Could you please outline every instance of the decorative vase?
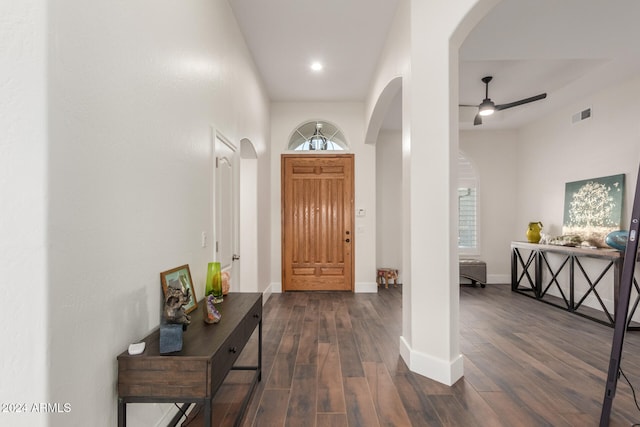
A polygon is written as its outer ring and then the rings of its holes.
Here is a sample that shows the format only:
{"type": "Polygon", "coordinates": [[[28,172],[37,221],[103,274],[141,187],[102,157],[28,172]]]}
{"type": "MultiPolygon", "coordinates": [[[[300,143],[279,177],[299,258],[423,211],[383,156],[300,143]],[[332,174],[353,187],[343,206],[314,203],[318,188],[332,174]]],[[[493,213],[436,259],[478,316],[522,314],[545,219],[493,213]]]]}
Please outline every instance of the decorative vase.
{"type": "Polygon", "coordinates": [[[529,243],[537,243],[540,241],[541,237],[540,232],[543,227],[542,223],[538,221],[539,222],[530,222],[528,226],[528,229],[526,233],[527,238],[529,243]]]}
{"type": "Polygon", "coordinates": [[[222,291],[222,295],[226,295],[229,293],[230,289],[230,281],[231,279],[229,271],[225,271],[221,273],[222,291]]]}
{"type": "Polygon", "coordinates": [[[208,265],[205,294],[206,296],[213,295],[213,303],[219,303],[223,301],[222,284],[220,268],[220,262],[212,262],[208,264],[208,265]]]}
{"type": "Polygon", "coordinates": [[[609,246],[617,250],[625,252],[629,233],[629,231],[625,230],[620,230],[618,231],[614,231],[608,234],[605,239],[605,243],[609,246]]]}

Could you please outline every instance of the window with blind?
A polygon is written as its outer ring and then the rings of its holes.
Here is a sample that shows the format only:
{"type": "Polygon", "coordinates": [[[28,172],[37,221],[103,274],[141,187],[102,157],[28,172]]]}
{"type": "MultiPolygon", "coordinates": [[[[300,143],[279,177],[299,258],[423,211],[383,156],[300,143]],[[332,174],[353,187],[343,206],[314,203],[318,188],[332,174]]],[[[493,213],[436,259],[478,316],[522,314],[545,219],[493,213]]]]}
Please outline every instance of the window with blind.
{"type": "Polygon", "coordinates": [[[459,210],[459,232],[458,245],[460,249],[477,249],[477,244],[476,205],[476,189],[467,187],[465,188],[458,188],[459,210]]]}
{"type": "Polygon", "coordinates": [[[477,253],[478,249],[478,203],[477,180],[473,165],[460,153],[459,160],[458,208],[459,215],[458,222],[459,235],[458,236],[458,245],[460,253],[465,254],[470,254],[477,253]]]}

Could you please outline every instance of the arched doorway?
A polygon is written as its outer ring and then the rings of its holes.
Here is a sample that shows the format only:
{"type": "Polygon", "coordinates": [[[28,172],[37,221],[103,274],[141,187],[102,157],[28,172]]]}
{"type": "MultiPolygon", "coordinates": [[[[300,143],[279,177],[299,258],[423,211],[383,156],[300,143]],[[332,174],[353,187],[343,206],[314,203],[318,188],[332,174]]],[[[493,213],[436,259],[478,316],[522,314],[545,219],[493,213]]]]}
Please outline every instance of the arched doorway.
{"type": "Polygon", "coordinates": [[[240,291],[247,292],[258,292],[258,223],[257,212],[259,212],[258,199],[258,160],[255,148],[249,139],[243,138],[240,143],[240,189],[239,193],[240,201],[239,218],[240,222],[239,243],[241,249],[240,272],[241,281],[237,281],[240,291]]]}
{"type": "Polygon", "coordinates": [[[470,30],[498,2],[494,0],[482,0],[468,4],[458,4],[445,8],[431,8],[425,4],[413,0],[406,18],[409,22],[410,34],[403,34],[412,47],[408,53],[411,70],[406,69],[399,63],[385,68],[394,71],[402,68],[406,74],[400,77],[396,75],[378,79],[381,89],[373,104],[367,127],[366,142],[374,144],[394,94],[393,87],[402,89],[402,200],[403,328],[400,344],[401,355],[411,370],[446,384],[451,385],[463,375],[458,332],[459,301],[458,288],[457,222],[451,222],[452,213],[457,212],[457,168],[458,138],[457,86],[458,48],[470,30]]]}

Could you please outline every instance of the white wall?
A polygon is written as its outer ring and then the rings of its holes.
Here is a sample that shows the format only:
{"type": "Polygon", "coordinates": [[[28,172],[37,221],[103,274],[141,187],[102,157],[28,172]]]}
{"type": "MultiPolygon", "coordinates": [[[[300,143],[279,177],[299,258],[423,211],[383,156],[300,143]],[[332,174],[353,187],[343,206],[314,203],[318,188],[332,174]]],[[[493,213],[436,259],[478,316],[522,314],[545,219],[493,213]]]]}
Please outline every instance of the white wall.
{"type": "MultiPolygon", "coordinates": [[[[49,102],[50,138],[48,172],[50,213],[48,217],[50,295],[48,316],[50,401],[71,402],[72,413],[52,417],[51,425],[84,425],[88,419],[95,425],[111,426],[116,424],[116,356],[159,324],[161,301],[159,272],[189,263],[198,298],[203,296],[206,266],[213,256],[213,244],[203,249],[200,242],[201,231],[213,236],[212,215],[212,128],[239,147],[242,137],[251,140],[258,153],[259,192],[268,196],[269,157],[269,120],[267,99],[231,10],[226,1],[88,3],[77,0],[50,3],[49,9],[49,102]]],[[[173,405],[131,405],[128,425],[154,426],[173,405]]],[[[260,260],[261,288],[268,286],[268,260],[260,260]]]]}
{"type": "Polygon", "coordinates": [[[627,189],[624,200],[623,223],[628,225],[640,157],[640,126],[637,121],[640,116],[640,106],[637,101],[640,90],[640,77],[612,86],[574,103],[522,129],[519,135],[518,154],[518,223],[521,229],[513,233],[522,239],[522,231],[531,220],[541,220],[545,226],[544,231],[554,235],[560,235],[562,230],[565,183],[579,180],[625,173],[627,189]],[[592,118],[574,124],[570,123],[572,114],[592,107],[592,118]]]}
{"type": "MultiPolygon", "coordinates": [[[[462,131],[460,135],[460,150],[473,165],[478,177],[479,198],[478,203],[478,221],[480,240],[479,253],[476,257],[486,262],[488,283],[510,284],[510,247],[516,222],[517,168],[517,133],[513,131],[462,131]]],[[[402,264],[402,241],[401,226],[402,220],[401,197],[402,177],[402,166],[401,151],[402,137],[401,132],[381,131],[376,143],[377,221],[377,266],[390,266],[398,269],[402,264]]]]}
{"type": "MultiPolygon", "coordinates": [[[[473,165],[478,177],[478,223],[480,239],[479,254],[472,256],[487,262],[487,277],[489,283],[511,283],[510,247],[516,222],[517,168],[516,152],[518,144],[516,131],[461,131],[460,136],[460,150],[473,165]]],[[[400,266],[402,262],[401,215],[401,192],[397,190],[402,187],[402,165],[401,152],[402,136],[400,132],[381,132],[376,143],[377,213],[377,265],[400,266]]]]}
{"type": "Polygon", "coordinates": [[[326,121],[336,125],[343,133],[350,148],[349,152],[355,154],[355,209],[366,209],[366,217],[355,217],[355,292],[375,292],[375,223],[375,146],[364,144],[364,128],[363,124],[364,108],[363,103],[288,103],[271,103],[271,137],[272,143],[271,168],[273,172],[271,178],[271,216],[272,220],[271,235],[271,257],[272,290],[279,293],[282,289],[281,276],[281,182],[280,178],[281,162],[281,155],[286,151],[290,136],[295,129],[305,122],[316,120],[326,121]]]}
{"type": "MultiPolygon", "coordinates": [[[[525,232],[530,221],[541,221],[544,225],[544,232],[554,236],[562,235],[565,183],[586,179],[625,173],[626,188],[623,206],[622,229],[628,229],[640,157],[640,127],[637,123],[640,107],[636,102],[640,92],[640,77],[608,87],[571,104],[517,131],[464,131],[460,133],[460,149],[477,165],[480,181],[480,208],[482,235],[481,258],[486,258],[489,276],[510,277],[509,245],[512,240],[526,240],[525,232]],[[571,118],[573,114],[592,107],[592,118],[573,124],[571,118]]],[[[612,272],[608,272],[598,287],[599,292],[609,310],[613,310],[612,272]]],[[[592,280],[597,277],[605,264],[600,261],[585,260],[584,264],[592,280]]],[[[588,285],[579,272],[575,277],[579,296],[588,290],[588,285]]],[[[564,259],[550,255],[550,263],[557,269],[564,259]]],[[[595,298],[589,297],[585,302],[589,307],[601,308],[595,298]]],[[[568,272],[566,267],[559,276],[564,284],[568,283],[568,272]]],[[[560,296],[553,286],[548,293],[560,296]]],[[[563,287],[564,292],[568,295],[568,287],[563,287]]],[[[640,312],[633,318],[640,319],[640,312]]]]}
{"type": "MultiPolygon", "coordinates": [[[[517,156],[518,144],[516,131],[492,131],[474,130],[460,132],[460,150],[467,159],[471,161],[478,178],[478,197],[479,253],[477,257],[487,263],[487,279],[489,283],[510,284],[510,244],[514,237],[514,229],[516,229],[516,201],[518,192],[517,181],[517,156]]],[[[520,237],[516,240],[523,240],[525,226],[520,237]]]]}
{"type": "MultiPolygon", "coordinates": [[[[545,227],[543,231],[552,235],[560,235],[562,230],[565,183],[586,179],[621,174],[626,175],[622,228],[628,230],[640,158],[640,128],[638,121],[640,106],[637,101],[640,94],[640,76],[631,80],[616,84],[572,104],[524,128],[519,132],[517,158],[517,177],[518,185],[517,196],[516,227],[513,231],[513,240],[524,240],[523,234],[529,221],[542,221],[545,227]],[[574,124],[570,123],[572,114],[592,107],[592,118],[574,124]]],[[[608,307],[613,309],[612,277],[606,278],[608,292],[603,289],[604,283],[598,286],[608,307]]],[[[588,289],[586,283],[579,279],[576,287],[581,290],[588,289]]],[[[590,306],[599,307],[598,303],[591,298],[590,306]]]]}
{"type": "MultiPolygon", "coordinates": [[[[115,356],[159,323],[160,298],[158,272],[188,262],[201,295],[209,249],[199,245],[201,231],[211,232],[211,180],[210,124],[236,143],[246,136],[258,150],[259,206],[270,203],[268,214],[259,216],[260,253],[271,251],[272,263],[259,259],[258,280],[280,281],[279,157],[293,128],[307,119],[324,118],[341,126],[350,142],[356,141],[356,203],[371,212],[375,204],[373,147],[357,146],[365,138],[361,118],[369,116],[380,92],[392,78],[403,75],[403,176],[404,234],[414,236],[404,242],[405,266],[428,260],[430,270],[405,277],[403,327],[404,357],[411,369],[445,381],[455,379],[458,356],[457,265],[451,242],[451,204],[452,152],[458,149],[454,106],[457,64],[451,62],[450,39],[459,21],[468,24],[488,9],[494,0],[447,2],[403,1],[366,106],[275,104],[271,134],[266,99],[226,2],[191,1],[188,6],[166,2],[86,4],[77,0],[50,3],[47,15],[44,2],[11,0],[2,4],[2,47],[16,67],[1,67],[18,86],[1,86],[0,116],[2,133],[2,199],[14,209],[2,209],[2,274],[21,284],[27,270],[32,282],[28,307],[20,300],[8,310],[11,344],[22,352],[12,358],[0,387],[10,384],[13,397],[22,390],[27,401],[39,399],[72,403],[72,413],[54,417],[50,425],[79,425],[88,419],[103,425],[115,424],[115,356]],[[435,212],[417,196],[422,182],[443,182],[429,200],[448,207],[435,212]],[[44,81],[45,72],[49,81],[50,158],[45,166],[44,81]],[[45,32],[48,45],[48,74],[44,68],[45,32]],[[269,153],[269,138],[276,135],[274,153],[269,153]],[[428,227],[435,223],[443,226],[432,233],[428,227]],[[21,336],[15,335],[19,318],[21,336]]],[[[561,190],[540,193],[541,183],[566,181],[629,171],[629,182],[635,182],[638,161],[637,94],[637,80],[594,98],[592,123],[604,116],[608,122],[580,132],[557,118],[522,131],[523,150],[517,153],[519,176],[535,177],[520,186],[513,239],[521,238],[521,225],[534,216],[550,227],[562,222],[555,207],[561,190]],[[570,175],[564,169],[579,148],[580,162],[570,175]],[[624,141],[610,163],[610,143],[624,141]],[[561,145],[573,140],[573,151],[561,145]],[[583,161],[587,147],[594,154],[583,161]]],[[[375,214],[362,221],[365,230],[356,249],[356,281],[374,282],[375,214]]],[[[138,425],[154,425],[167,409],[160,407],[130,410],[138,425]]],[[[567,116],[584,108],[582,103],[567,109],[567,116]]],[[[28,420],[28,425],[46,424],[42,418],[28,420]]]]}
{"type": "Polygon", "coordinates": [[[376,266],[399,269],[400,277],[398,281],[402,282],[402,176],[402,134],[398,131],[381,131],[375,144],[376,152],[376,241],[376,266]]]}
{"type": "MultiPolygon", "coordinates": [[[[46,231],[45,225],[46,209],[46,125],[46,0],[7,0],[0,2],[0,124],[0,198],[2,205],[0,212],[0,300],[4,302],[0,314],[0,336],[2,340],[0,370],[0,400],[5,410],[31,410],[31,404],[48,401],[47,356],[47,326],[46,231]],[[5,408],[4,404],[25,403],[29,407],[5,408]]],[[[45,419],[37,414],[9,413],[3,411],[0,415],[0,424],[15,426],[45,426],[45,419]]]]}

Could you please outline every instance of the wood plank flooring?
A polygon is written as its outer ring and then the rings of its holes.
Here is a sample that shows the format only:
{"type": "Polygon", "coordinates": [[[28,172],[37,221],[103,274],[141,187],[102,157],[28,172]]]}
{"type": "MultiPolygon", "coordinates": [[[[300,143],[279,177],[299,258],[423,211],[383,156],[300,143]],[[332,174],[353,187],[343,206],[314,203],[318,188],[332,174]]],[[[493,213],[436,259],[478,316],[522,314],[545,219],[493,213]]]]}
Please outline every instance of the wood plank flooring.
{"type": "MultiPolygon", "coordinates": [[[[611,346],[613,329],[510,291],[507,285],[489,285],[485,288],[461,287],[460,330],[465,376],[451,388],[409,371],[398,352],[401,329],[401,287],[380,290],[378,294],[326,293],[289,293],[272,295],[264,306],[263,325],[263,376],[249,404],[242,426],[332,426],[598,426],[611,346]]],[[[214,426],[232,426],[241,401],[246,373],[232,372],[214,400],[214,426]]],[[[630,387],[620,378],[612,412],[611,426],[629,426],[640,421],[640,410],[635,407],[630,387]]],[[[640,331],[626,334],[622,368],[640,394],[640,331]]],[[[256,357],[255,336],[241,357],[247,364],[256,357]]],[[[201,425],[202,419],[193,416],[182,425],[201,425]]]]}

